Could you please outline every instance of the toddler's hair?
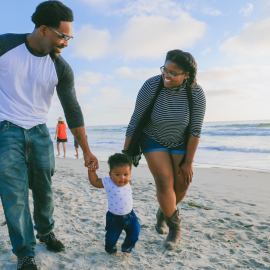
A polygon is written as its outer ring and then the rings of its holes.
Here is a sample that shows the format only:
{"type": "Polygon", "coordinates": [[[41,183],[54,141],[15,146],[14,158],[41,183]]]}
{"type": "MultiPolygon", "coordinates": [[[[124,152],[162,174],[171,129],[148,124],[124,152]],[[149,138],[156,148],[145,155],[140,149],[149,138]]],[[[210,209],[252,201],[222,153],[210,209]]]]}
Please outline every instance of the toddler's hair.
{"type": "Polygon", "coordinates": [[[110,171],[115,167],[122,166],[126,166],[126,165],[130,166],[131,169],[132,165],[132,161],[130,157],[128,155],[120,153],[115,153],[115,154],[110,156],[108,160],[109,168],[110,166],[110,171]]]}

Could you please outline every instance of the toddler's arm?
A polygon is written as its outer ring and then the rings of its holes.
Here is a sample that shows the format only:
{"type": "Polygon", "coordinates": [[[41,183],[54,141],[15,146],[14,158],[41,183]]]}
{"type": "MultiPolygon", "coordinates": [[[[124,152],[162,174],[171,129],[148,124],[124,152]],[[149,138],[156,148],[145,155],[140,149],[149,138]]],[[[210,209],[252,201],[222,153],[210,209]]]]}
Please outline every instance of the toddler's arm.
{"type": "Polygon", "coordinates": [[[95,187],[100,188],[104,188],[101,178],[98,178],[97,173],[96,175],[96,170],[92,170],[88,169],[88,175],[90,183],[95,187]]]}

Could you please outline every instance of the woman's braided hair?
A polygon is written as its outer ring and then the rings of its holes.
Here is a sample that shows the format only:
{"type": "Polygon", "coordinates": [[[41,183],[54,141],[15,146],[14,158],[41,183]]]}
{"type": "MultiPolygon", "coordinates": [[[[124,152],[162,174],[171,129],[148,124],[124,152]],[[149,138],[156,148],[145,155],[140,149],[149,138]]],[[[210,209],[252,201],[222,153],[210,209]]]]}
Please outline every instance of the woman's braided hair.
{"type": "Polygon", "coordinates": [[[181,69],[185,72],[189,72],[189,76],[186,80],[186,85],[190,87],[194,87],[194,89],[197,85],[196,79],[197,69],[197,64],[194,58],[191,54],[187,52],[183,52],[182,50],[179,50],[175,49],[177,50],[172,50],[167,53],[165,62],[169,60],[170,61],[174,63],[181,69]]]}

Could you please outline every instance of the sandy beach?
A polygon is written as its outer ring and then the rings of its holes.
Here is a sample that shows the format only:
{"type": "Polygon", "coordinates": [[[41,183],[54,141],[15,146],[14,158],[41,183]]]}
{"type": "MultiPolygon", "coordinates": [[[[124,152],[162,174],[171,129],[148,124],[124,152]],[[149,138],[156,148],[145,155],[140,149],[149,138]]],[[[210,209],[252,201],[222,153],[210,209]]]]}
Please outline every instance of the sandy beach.
{"type": "MultiPolygon", "coordinates": [[[[130,258],[123,257],[120,251],[118,256],[111,256],[104,251],[105,223],[105,216],[107,209],[107,201],[105,189],[97,189],[90,185],[87,176],[87,170],[84,166],[82,160],[56,158],[56,170],[53,179],[53,186],[55,197],[55,210],[54,214],[56,235],[66,246],[65,252],[59,253],[50,253],[43,244],[37,243],[36,248],[36,261],[40,270],[65,269],[198,269],[270,269],[270,213],[269,209],[270,171],[232,169],[226,169],[215,167],[206,168],[194,167],[194,179],[186,197],[179,205],[182,222],[182,233],[179,245],[174,251],[168,251],[163,246],[163,242],[166,236],[158,234],[155,230],[155,214],[158,206],[154,182],[147,166],[143,164],[132,170],[134,209],[141,224],[141,231],[140,238],[130,258]]],[[[16,269],[16,256],[12,253],[7,227],[4,222],[3,206],[0,206],[0,270],[16,269]]],[[[108,165],[104,162],[100,162],[99,177],[108,176],[108,165]]],[[[119,249],[124,237],[124,232],[118,242],[119,249]]]]}

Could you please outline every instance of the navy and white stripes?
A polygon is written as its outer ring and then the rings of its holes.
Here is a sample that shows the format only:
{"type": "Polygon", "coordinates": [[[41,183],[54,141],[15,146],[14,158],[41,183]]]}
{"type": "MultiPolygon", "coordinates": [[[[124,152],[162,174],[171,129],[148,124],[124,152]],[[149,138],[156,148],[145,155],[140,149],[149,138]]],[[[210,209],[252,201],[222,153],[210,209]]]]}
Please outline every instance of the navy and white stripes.
{"type": "MultiPolygon", "coordinates": [[[[187,95],[186,86],[182,86],[173,88],[167,88],[164,86],[159,95],[156,101],[149,121],[143,131],[146,134],[151,138],[165,147],[172,148],[183,144],[185,140],[185,130],[189,123],[189,107],[187,95]]],[[[132,116],[126,132],[126,136],[132,137],[136,127],[144,112],[151,102],[155,95],[161,76],[160,74],[147,80],[139,91],[137,98],[134,112],[132,116]]],[[[191,88],[193,103],[193,110],[191,122],[190,134],[196,137],[200,137],[206,106],[206,102],[204,93],[201,87],[199,85],[195,88],[191,88]]]]}

